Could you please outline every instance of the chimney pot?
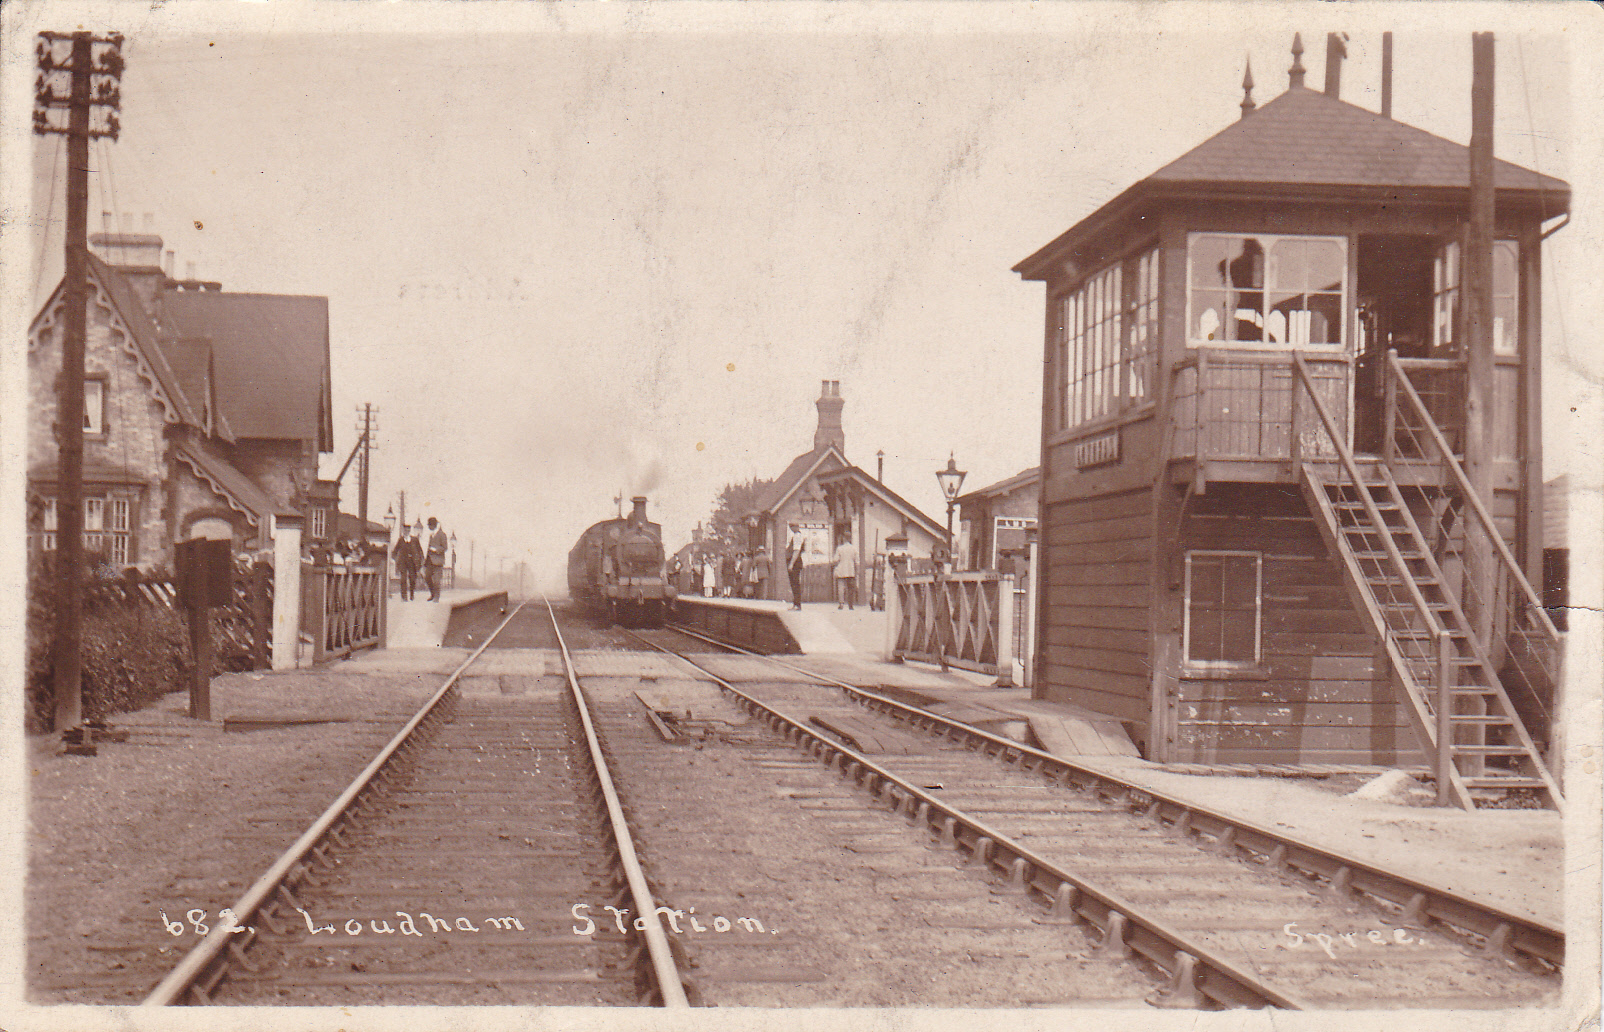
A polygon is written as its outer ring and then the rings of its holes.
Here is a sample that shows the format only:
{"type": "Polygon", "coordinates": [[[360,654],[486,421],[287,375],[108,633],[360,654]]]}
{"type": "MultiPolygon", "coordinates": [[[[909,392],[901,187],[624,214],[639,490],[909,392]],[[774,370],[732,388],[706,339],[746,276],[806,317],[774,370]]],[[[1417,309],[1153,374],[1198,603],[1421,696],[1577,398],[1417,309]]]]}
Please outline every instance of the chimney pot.
{"type": "Polygon", "coordinates": [[[186,279],[191,281],[196,279],[196,264],[193,260],[186,262],[186,279]]]}
{"type": "Polygon", "coordinates": [[[1393,36],[1391,31],[1383,32],[1381,107],[1382,116],[1390,119],[1392,110],[1393,50],[1393,36]]]}
{"type": "Polygon", "coordinates": [[[1325,94],[1335,99],[1340,99],[1341,62],[1346,56],[1346,34],[1333,32],[1328,34],[1325,73],[1325,94]]]}

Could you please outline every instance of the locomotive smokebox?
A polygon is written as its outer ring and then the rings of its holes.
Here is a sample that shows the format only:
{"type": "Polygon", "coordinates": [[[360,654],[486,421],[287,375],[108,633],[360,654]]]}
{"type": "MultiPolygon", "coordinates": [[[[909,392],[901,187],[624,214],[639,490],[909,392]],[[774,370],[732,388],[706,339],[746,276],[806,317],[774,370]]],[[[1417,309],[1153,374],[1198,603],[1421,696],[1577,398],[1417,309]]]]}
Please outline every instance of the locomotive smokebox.
{"type": "Polygon", "coordinates": [[[632,505],[631,520],[644,525],[647,521],[646,510],[647,497],[643,496],[636,496],[632,498],[632,505]]]}

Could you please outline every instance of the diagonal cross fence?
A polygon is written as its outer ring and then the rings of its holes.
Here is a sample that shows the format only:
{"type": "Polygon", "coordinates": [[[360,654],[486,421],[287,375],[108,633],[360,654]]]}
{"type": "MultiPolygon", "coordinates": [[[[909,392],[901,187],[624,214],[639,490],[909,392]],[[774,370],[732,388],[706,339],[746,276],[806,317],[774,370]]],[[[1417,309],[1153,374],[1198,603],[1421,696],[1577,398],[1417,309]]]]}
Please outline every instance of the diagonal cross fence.
{"type": "Polygon", "coordinates": [[[896,576],[893,591],[886,592],[890,623],[894,630],[893,658],[936,663],[996,676],[998,686],[1012,686],[1015,657],[1014,641],[1018,633],[1013,574],[994,571],[967,571],[956,573],[927,573],[896,576]]]}

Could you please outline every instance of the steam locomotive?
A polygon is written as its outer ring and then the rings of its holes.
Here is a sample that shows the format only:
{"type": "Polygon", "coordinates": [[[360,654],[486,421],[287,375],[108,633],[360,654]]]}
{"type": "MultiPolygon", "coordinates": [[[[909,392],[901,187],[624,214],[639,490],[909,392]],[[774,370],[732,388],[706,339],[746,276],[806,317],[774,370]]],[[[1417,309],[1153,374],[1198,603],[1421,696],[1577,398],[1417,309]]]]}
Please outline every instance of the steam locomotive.
{"type": "Polygon", "coordinates": [[[669,613],[676,592],[666,576],[660,526],[646,520],[646,497],[634,497],[629,516],[599,522],[585,531],[569,554],[568,575],[570,598],[598,617],[618,624],[660,626],[669,613]]]}

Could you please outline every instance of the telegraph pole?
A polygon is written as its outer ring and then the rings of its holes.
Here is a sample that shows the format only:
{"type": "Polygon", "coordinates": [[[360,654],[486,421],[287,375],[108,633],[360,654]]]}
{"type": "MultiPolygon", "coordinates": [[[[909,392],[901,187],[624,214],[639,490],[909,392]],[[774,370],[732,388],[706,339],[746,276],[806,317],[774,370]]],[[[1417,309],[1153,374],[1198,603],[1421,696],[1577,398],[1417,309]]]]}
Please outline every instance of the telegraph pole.
{"type": "MultiPolygon", "coordinates": [[[[1492,255],[1495,215],[1493,140],[1494,118],[1494,35],[1489,32],[1473,34],[1472,120],[1469,150],[1469,212],[1463,263],[1466,304],[1466,417],[1465,468],[1471,488],[1491,510],[1494,490],[1493,463],[1494,438],[1493,283],[1492,255]]],[[[1486,641],[1492,622],[1492,553],[1476,547],[1468,558],[1466,576],[1474,579],[1479,604],[1471,615],[1482,641],[1486,641]]]]}
{"type": "Polygon", "coordinates": [[[363,533],[365,536],[368,510],[368,493],[369,485],[370,453],[372,449],[373,415],[375,411],[371,403],[365,403],[362,410],[362,423],[360,429],[360,460],[358,474],[359,496],[359,516],[363,525],[363,533]]]}
{"type": "MultiPolygon", "coordinates": [[[[81,30],[73,33],[40,32],[36,52],[38,68],[33,127],[35,134],[68,136],[67,209],[63,290],[64,318],[55,430],[58,444],[57,551],[58,600],[53,677],[56,731],[79,728],[82,721],[82,658],[83,518],[82,480],[87,279],[87,199],[88,149],[90,138],[118,138],[123,35],[98,36],[81,30]],[[60,108],[68,112],[65,126],[54,116],[60,108]],[[62,43],[70,44],[70,53],[63,61],[62,43]]],[[[72,751],[94,755],[88,729],[80,729],[79,742],[68,745],[72,751]]]]}

